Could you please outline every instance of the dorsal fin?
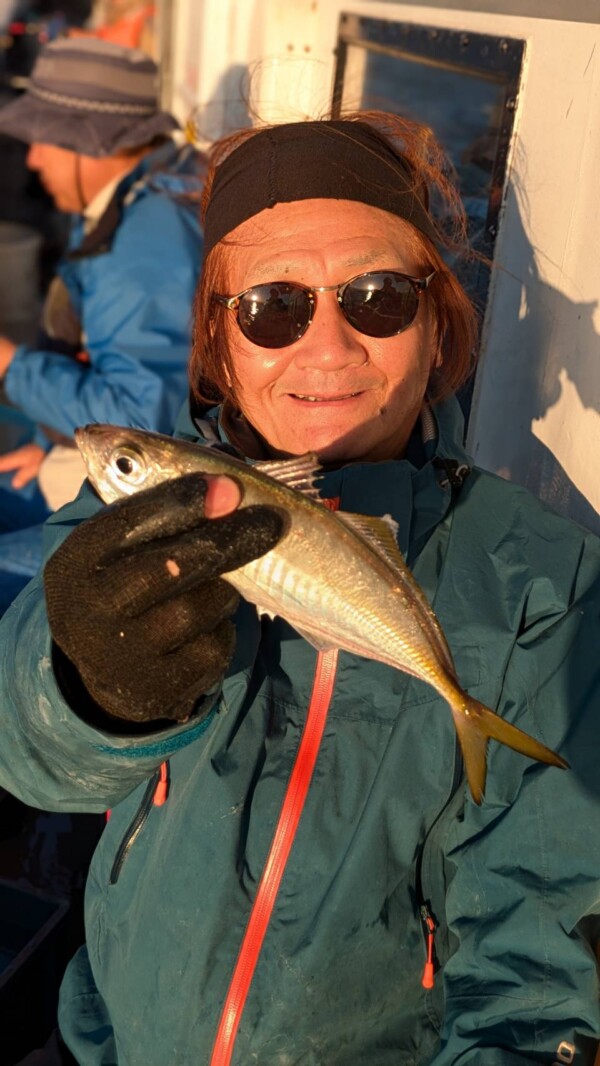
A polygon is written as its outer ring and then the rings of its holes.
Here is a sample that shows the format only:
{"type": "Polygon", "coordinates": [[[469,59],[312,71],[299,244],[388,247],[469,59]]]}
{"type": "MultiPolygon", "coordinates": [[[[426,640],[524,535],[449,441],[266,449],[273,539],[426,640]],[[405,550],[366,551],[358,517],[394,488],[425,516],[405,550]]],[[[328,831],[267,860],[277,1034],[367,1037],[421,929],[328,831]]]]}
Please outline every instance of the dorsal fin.
{"type": "Polygon", "coordinates": [[[272,460],[255,462],[254,468],[263,473],[279,481],[283,484],[315,499],[319,499],[319,494],[315,484],[316,478],[322,473],[316,453],[309,452],[304,455],[287,460],[272,460]]]}
{"type": "Polygon", "coordinates": [[[371,546],[392,568],[402,579],[404,589],[412,598],[421,611],[422,622],[449,673],[455,677],[455,671],[452,655],[445,636],[425,595],[405,562],[396,540],[398,525],[389,514],[380,518],[339,511],[336,516],[365,539],[371,546]]]}
{"type": "Polygon", "coordinates": [[[369,516],[341,511],[337,511],[336,516],[368,542],[373,549],[394,569],[404,575],[406,571],[406,565],[397,544],[398,523],[389,515],[378,517],[369,516]]]}

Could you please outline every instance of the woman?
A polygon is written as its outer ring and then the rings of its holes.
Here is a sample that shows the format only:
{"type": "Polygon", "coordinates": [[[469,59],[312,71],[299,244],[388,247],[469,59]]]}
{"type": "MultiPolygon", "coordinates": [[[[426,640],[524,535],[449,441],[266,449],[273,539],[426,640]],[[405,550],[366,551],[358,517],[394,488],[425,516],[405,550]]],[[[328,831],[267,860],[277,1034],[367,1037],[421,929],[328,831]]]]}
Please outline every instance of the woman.
{"type": "Polygon", "coordinates": [[[179,429],[187,438],[235,447],[251,459],[316,451],[327,468],[321,493],[340,509],[396,518],[400,545],[447,633],[462,684],[485,703],[567,757],[569,772],[538,766],[496,743],[489,748],[486,801],[478,808],[466,793],[450,714],[429,686],[387,667],[349,654],[321,656],[279,619],[261,619],[218,577],[276,544],[282,521],[271,508],[241,509],[233,480],[186,477],[93,514],[100,506],[89,492],[51,523],[53,554],[44,571],[49,625],[40,581],[31,585],[5,621],[3,784],[44,807],[113,812],[92,864],[87,893],[87,941],[67,970],[61,993],[60,1029],[71,1054],[83,1065],[221,1063],[511,1065],[558,1061],[588,1062],[600,1033],[595,963],[588,941],[598,902],[598,788],[593,744],[597,737],[599,548],[596,539],[551,513],[524,491],[468,466],[455,390],[469,373],[474,332],[470,303],[439,254],[444,239],[428,210],[428,192],[440,194],[461,229],[462,212],[426,130],[390,117],[368,114],[337,122],[299,123],[245,134],[218,147],[205,196],[206,263],[197,301],[192,407],[179,429]]]}

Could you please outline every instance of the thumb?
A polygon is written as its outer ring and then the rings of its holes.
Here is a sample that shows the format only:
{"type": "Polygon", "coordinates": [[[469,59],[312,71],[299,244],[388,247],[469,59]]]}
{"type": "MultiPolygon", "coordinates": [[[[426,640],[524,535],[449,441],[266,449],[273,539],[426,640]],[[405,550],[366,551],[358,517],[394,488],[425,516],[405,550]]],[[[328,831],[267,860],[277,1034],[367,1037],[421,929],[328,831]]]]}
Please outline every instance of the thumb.
{"type": "Polygon", "coordinates": [[[204,504],[204,513],[206,518],[220,518],[236,509],[241,501],[241,493],[237,482],[227,476],[206,477],[207,486],[204,504]]]}

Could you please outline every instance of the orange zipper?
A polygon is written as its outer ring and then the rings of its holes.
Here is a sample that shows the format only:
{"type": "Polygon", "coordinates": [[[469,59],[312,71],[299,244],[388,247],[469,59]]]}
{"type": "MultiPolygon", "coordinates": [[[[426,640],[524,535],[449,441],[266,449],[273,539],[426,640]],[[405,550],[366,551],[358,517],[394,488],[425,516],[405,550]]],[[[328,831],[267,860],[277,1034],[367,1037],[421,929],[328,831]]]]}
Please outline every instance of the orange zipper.
{"type": "Polygon", "coordinates": [[[229,1066],[246,1001],[280,886],[298,827],[312,777],[334,688],[338,651],[334,649],[318,655],[312,692],[305,725],[269,852],[258,888],[222,1011],[209,1066],[229,1066]]]}
{"type": "Polygon", "coordinates": [[[427,906],[423,905],[420,909],[421,913],[421,917],[427,931],[427,955],[421,982],[423,988],[429,990],[434,987],[435,979],[434,941],[436,925],[433,917],[427,906]]]}

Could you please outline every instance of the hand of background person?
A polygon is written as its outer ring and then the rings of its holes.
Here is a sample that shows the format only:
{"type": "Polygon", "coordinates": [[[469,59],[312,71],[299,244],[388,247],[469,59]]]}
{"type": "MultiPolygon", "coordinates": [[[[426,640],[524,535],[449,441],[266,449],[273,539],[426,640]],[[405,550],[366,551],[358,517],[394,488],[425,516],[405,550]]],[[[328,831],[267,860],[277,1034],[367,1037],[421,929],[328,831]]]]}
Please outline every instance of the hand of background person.
{"type": "Polygon", "coordinates": [[[0,473],[16,471],[10,485],[15,489],[21,489],[38,476],[39,470],[46,453],[45,449],[39,445],[32,442],[24,445],[12,451],[0,456],[0,473]]]}
{"type": "Polygon", "coordinates": [[[5,375],[12,360],[15,352],[18,346],[7,338],[3,336],[0,336],[0,379],[5,375]]]}
{"type": "Polygon", "coordinates": [[[222,678],[233,653],[236,635],[231,620],[239,599],[236,591],[218,575],[245,565],[274,547],[283,532],[283,519],[275,508],[255,506],[235,510],[241,498],[236,482],[226,477],[204,479],[193,473],[115,503],[74,529],[49,560],[44,572],[48,616],[52,637],[97,705],[113,717],[144,723],[165,718],[185,722],[197,701],[222,678]]]}

